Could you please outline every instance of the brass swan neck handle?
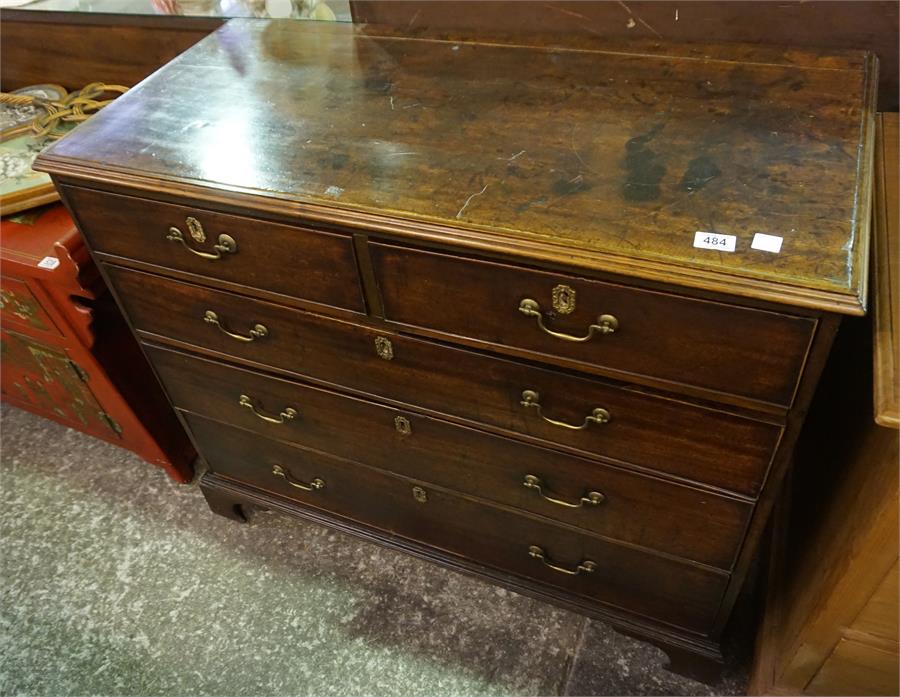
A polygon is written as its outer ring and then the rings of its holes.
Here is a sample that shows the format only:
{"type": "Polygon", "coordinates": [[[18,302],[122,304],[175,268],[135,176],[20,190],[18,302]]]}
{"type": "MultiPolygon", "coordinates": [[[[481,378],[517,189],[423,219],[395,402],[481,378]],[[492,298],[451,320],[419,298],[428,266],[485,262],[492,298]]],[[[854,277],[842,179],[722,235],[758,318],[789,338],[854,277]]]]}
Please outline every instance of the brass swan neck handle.
{"type": "Polygon", "coordinates": [[[256,416],[260,419],[269,423],[282,424],[288,421],[292,420],[298,416],[297,410],[291,407],[287,407],[282,410],[277,417],[269,416],[259,411],[254,405],[251,398],[245,394],[239,395],[239,402],[240,406],[246,407],[256,416]]]}
{"type": "Polygon", "coordinates": [[[572,503],[551,495],[546,490],[546,484],[538,476],[531,474],[526,474],[523,481],[523,486],[528,489],[534,490],[543,498],[549,502],[557,505],[569,508],[579,508],[585,506],[597,506],[605,501],[605,495],[597,491],[588,491],[579,499],[577,503],[572,503]]]}
{"type": "Polygon", "coordinates": [[[528,317],[534,317],[539,328],[545,333],[555,338],[569,342],[582,343],[589,341],[597,334],[602,336],[614,333],[619,328],[619,322],[615,316],[608,314],[599,315],[595,324],[589,325],[587,334],[579,337],[549,329],[545,324],[539,303],[532,299],[526,298],[521,300],[518,308],[521,313],[528,317]]]}
{"type": "Polygon", "coordinates": [[[528,551],[529,556],[542,562],[545,566],[554,571],[568,575],[574,576],[583,573],[593,573],[597,568],[597,563],[590,560],[583,560],[573,569],[571,569],[561,566],[550,560],[545,551],[540,547],[536,545],[530,545],[528,551]]]}
{"type": "Polygon", "coordinates": [[[520,405],[527,408],[535,409],[539,417],[546,422],[555,426],[572,430],[583,430],[592,424],[596,424],[600,425],[608,423],[611,419],[610,412],[604,408],[598,407],[594,408],[590,414],[586,416],[582,424],[575,425],[547,417],[542,412],[542,407],[540,403],[540,394],[534,390],[523,390],[521,397],[520,405]]]}

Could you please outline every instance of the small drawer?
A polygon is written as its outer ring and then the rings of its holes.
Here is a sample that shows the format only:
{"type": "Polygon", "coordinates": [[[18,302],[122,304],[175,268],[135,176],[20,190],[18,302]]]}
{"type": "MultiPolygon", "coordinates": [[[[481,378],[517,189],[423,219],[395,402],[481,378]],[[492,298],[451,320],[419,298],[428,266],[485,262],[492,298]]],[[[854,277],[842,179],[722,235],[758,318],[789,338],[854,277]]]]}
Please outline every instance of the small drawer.
{"type": "Polygon", "coordinates": [[[389,245],[373,243],[370,248],[387,320],[406,327],[427,329],[468,340],[502,353],[527,353],[535,359],[622,377],[644,375],[671,383],[674,388],[683,385],[785,407],[790,407],[815,328],[816,320],[644,290],[582,278],[389,245]]]}
{"type": "Polygon", "coordinates": [[[64,197],[77,214],[78,223],[92,250],[229,283],[239,287],[250,287],[293,298],[362,313],[365,309],[351,237],[216,212],[193,206],[185,206],[67,186],[61,186],[64,197]]]}
{"type": "Polygon", "coordinates": [[[0,315],[5,326],[18,325],[22,328],[38,332],[49,333],[59,336],[60,332],[47,312],[24,280],[6,276],[0,276],[0,315]]]}
{"type": "Polygon", "coordinates": [[[422,543],[477,563],[532,580],[553,591],[573,594],[592,601],[700,632],[711,629],[729,575],[560,528],[552,524],[435,489],[430,486],[270,440],[188,414],[188,422],[211,471],[314,508],[395,535],[422,543]]]}
{"type": "Polygon", "coordinates": [[[585,456],[617,461],[663,472],[748,495],[757,494],[780,437],[780,427],[645,392],[444,345],[387,332],[149,274],[110,266],[107,272],[134,326],[140,330],[387,399],[499,428],[577,450],[585,456]],[[608,414],[608,421],[593,418],[597,408],[608,414]]]}
{"type": "Polygon", "coordinates": [[[283,440],[544,516],[587,531],[729,570],[753,506],[745,501],[646,476],[435,419],[295,383],[153,347],[147,348],[175,406],[273,438],[283,440]]]}

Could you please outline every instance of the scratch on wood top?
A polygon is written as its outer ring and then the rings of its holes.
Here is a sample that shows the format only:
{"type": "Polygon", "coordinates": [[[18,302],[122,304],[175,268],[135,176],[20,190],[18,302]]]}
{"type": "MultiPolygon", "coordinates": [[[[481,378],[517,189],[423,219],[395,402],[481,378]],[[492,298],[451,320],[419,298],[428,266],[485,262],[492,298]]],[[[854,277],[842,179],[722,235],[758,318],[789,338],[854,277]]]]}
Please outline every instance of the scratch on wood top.
{"type": "Polygon", "coordinates": [[[489,184],[485,184],[485,185],[481,191],[474,193],[468,197],[463,205],[458,212],[455,217],[459,220],[462,216],[462,215],[472,200],[477,197],[482,195],[486,190],[489,184]]]}

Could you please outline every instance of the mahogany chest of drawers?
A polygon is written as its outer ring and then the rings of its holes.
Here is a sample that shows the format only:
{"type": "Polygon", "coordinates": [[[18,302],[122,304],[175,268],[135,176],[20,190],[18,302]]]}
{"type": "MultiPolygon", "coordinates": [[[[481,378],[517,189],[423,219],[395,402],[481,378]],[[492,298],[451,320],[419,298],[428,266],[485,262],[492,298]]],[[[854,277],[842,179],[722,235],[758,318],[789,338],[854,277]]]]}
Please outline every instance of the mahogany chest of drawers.
{"type": "Polygon", "coordinates": [[[51,172],[177,412],[209,467],[200,484],[213,511],[238,518],[247,503],[284,511],[370,538],[612,622],[679,654],[717,660],[720,637],[748,572],[841,314],[865,312],[875,62],[865,53],[827,55],[746,47],[523,43],[506,39],[395,35],[379,28],[233,20],[41,155],[37,167],[51,172]]]}

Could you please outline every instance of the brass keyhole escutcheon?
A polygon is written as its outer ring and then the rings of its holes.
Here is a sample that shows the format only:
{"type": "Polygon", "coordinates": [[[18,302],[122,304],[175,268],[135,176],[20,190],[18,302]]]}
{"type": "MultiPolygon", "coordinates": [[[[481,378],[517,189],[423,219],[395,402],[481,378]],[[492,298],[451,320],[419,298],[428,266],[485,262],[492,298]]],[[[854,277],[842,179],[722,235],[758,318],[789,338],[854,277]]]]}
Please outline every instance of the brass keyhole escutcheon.
{"type": "Polygon", "coordinates": [[[192,239],[198,243],[202,243],[206,241],[206,235],[200,222],[195,218],[189,215],[186,219],[186,226],[192,239]]]}
{"type": "Polygon", "coordinates": [[[570,314],[575,310],[576,304],[576,291],[572,288],[564,284],[556,285],[552,290],[552,305],[555,311],[560,314],[570,314]]]}
{"type": "Polygon", "coordinates": [[[415,500],[420,503],[427,503],[428,499],[427,491],[421,487],[415,485],[412,489],[412,493],[415,500]]]}
{"type": "Polygon", "coordinates": [[[406,417],[398,415],[394,419],[394,424],[397,432],[404,436],[411,435],[411,423],[406,417]]]}
{"type": "Polygon", "coordinates": [[[376,352],[379,357],[385,360],[392,360],[394,356],[392,342],[385,337],[377,336],[374,341],[376,352]]]}

